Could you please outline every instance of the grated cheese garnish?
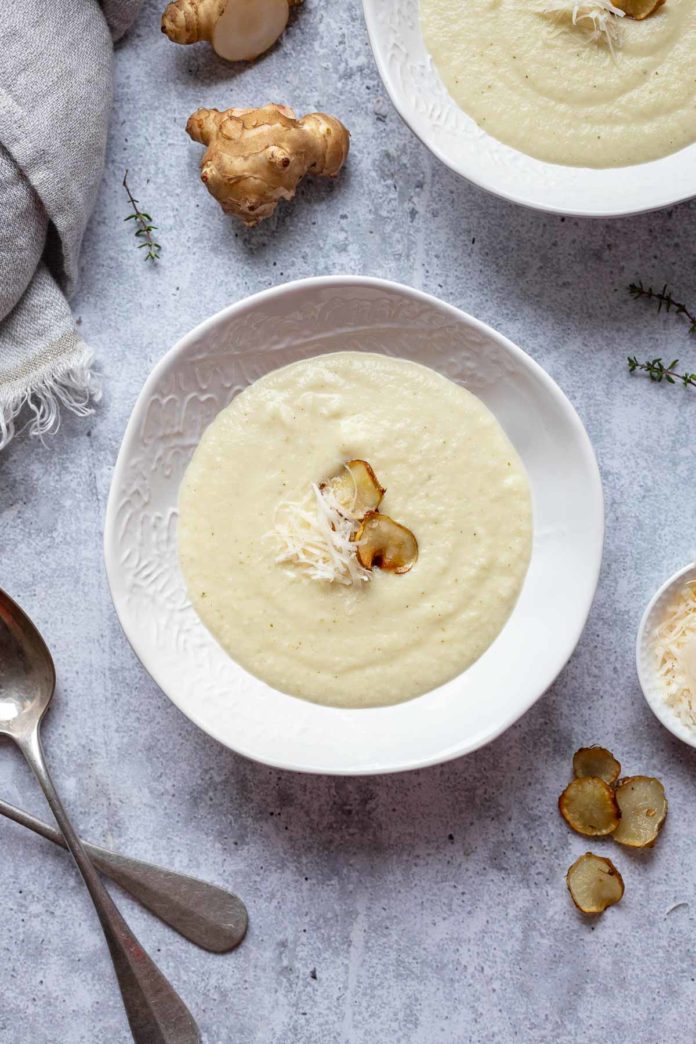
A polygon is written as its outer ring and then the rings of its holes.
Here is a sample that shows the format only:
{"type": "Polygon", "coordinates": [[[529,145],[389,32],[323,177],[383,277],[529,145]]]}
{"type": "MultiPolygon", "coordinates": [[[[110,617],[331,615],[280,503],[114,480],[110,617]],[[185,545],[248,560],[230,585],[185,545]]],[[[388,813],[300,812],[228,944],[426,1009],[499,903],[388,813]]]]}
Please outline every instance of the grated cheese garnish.
{"type": "Polygon", "coordinates": [[[575,0],[551,0],[543,5],[543,13],[555,15],[569,15],[573,25],[588,29],[587,35],[590,42],[605,41],[613,58],[615,51],[621,44],[621,31],[618,19],[624,18],[625,12],[612,4],[610,0],[586,0],[582,2],[575,0]]]}
{"type": "Polygon", "coordinates": [[[657,662],[657,672],[665,691],[665,699],[667,704],[686,725],[696,728],[696,580],[684,583],[675,599],[668,607],[662,622],[654,631],[653,646],[657,662]]]}
{"type": "Polygon", "coordinates": [[[285,501],[279,505],[273,534],[280,544],[281,550],[275,559],[278,564],[288,563],[295,565],[311,579],[348,586],[370,580],[373,574],[361,566],[356,555],[356,544],[352,539],[359,527],[359,522],[348,515],[330,488],[321,489],[313,483],[304,502],[285,501]]]}

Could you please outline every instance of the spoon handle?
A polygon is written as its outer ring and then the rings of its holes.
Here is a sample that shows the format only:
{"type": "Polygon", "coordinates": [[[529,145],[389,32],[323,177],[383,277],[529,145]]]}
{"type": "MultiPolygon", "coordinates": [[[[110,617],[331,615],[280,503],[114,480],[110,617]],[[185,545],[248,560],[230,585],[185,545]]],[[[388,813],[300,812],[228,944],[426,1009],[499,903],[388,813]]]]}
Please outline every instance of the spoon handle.
{"type": "MultiPolygon", "coordinates": [[[[221,953],[230,951],[240,944],[246,934],[248,918],[245,906],[235,894],[201,880],[119,854],[82,840],[82,845],[96,868],[128,892],[156,916],[194,943],[212,952],[221,953]]],[[[0,814],[31,830],[65,849],[67,845],[63,836],[59,831],[11,804],[0,800],[0,814]]]]}
{"type": "Polygon", "coordinates": [[[134,1041],[138,1044],[200,1044],[200,1036],[195,1021],[179,996],[136,939],[108,893],[84,849],[56,792],[46,766],[37,726],[29,735],[17,737],[17,742],[40,784],[93,900],[108,944],[134,1041]]]}

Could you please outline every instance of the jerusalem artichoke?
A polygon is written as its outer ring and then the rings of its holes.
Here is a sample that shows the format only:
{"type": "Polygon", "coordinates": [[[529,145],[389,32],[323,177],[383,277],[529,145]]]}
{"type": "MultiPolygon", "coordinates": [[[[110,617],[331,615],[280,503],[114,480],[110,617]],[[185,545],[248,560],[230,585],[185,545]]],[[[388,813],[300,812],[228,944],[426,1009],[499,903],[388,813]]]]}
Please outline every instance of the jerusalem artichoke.
{"type": "Polygon", "coordinates": [[[173,0],[164,11],[161,24],[162,31],[174,42],[185,45],[201,41],[208,41],[220,57],[229,61],[253,60],[271,47],[283,32],[287,24],[290,7],[301,0],[173,0]]]}
{"type": "Polygon", "coordinates": [[[292,200],[300,180],[308,172],[322,176],[336,177],[345,162],[349,146],[349,133],[340,121],[323,113],[312,113],[298,120],[292,109],[282,105],[268,104],[259,108],[218,110],[214,109],[199,109],[188,120],[186,130],[191,138],[207,147],[201,162],[201,179],[225,212],[233,214],[250,227],[272,215],[280,199],[292,200]]]}

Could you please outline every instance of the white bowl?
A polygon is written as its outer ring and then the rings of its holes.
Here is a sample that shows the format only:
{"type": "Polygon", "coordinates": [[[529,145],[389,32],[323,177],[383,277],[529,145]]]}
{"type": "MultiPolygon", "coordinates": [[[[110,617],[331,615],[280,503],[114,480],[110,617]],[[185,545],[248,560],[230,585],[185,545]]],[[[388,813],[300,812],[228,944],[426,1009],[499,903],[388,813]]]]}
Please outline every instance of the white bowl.
{"type": "Polygon", "coordinates": [[[348,276],[311,279],[283,285],[228,307],[184,337],[156,366],[139,396],[127,428],[112,480],[105,526],[106,567],[116,609],[129,641],[152,677],[189,718],[216,739],[241,754],[278,767],[321,773],[366,774],[410,769],[451,759],[484,745],[505,730],[541,696],[568,660],[581,634],[596,589],[603,539],[603,506],[600,476],[588,437],[572,406],[549,376],[521,350],[487,326],[428,295],[385,281],[348,276]],[[182,474],[206,426],[241,388],[273,369],[297,359],[338,350],[370,350],[416,360],[467,386],[491,408],[515,445],[528,471],[533,493],[534,537],[530,567],[517,605],[498,639],[472,667],[448,684],[408,702],[384,708],[349,710],[316,705],[274,690],[231,660],[201,623],[190,604],[178,569],[176,547],[177,493],[182,474]]]}
{"type": "Polygon", "coordinates": [[[670,602],[684,582],[696,579],[696,564],[693,563],[682,568],[668,579],[659,589],[648,604],[639,625],[636,643],[636,666],[641,687],[647,703],[657,718],[667,729],[684,742],[696,748],[696,729],[689,728],[666,702],[664,696],[664,690],[657,675],[655,659],[651,646],[651,637],[657,624],[662,620],[664,612],[670,602]]]}
{"type": "Polygon", "coordinates": [[[578,216],[605,217],[633,214],[671,205],[696,195],[696,144],[656,161],[624,168],[594,169],[562,166],[535,159],[497,141],[477,125],[451,98],[425,47],[419,24],[419,0],[362,0],[367,28],[378,70],[393,103],[404,121],[436,157],[458,174],[503,198],[545,211],[578,216]]]}

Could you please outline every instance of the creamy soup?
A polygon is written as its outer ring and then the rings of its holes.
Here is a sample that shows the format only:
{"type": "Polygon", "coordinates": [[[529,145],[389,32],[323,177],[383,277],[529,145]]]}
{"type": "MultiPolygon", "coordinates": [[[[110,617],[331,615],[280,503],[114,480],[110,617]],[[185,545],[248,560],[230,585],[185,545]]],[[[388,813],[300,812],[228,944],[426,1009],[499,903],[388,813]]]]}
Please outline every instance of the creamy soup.
{"type": "Polygon", "coordinates": [[[546,14],[544,0],[420,0],[422,30],[426,45],[447,88],[458,105],[495,138],[537,158],[555,163],[591,167],[609,167],[636,164],[664,156],[696,141],[696,3],[692,0],[671,0],[641,22],[627,17],[614,20],[621,38],[613,58],[605,40],[590,41],[586,20],[573,26],[571,16],[546,14]]]}
{"type": "Polygon", "coordinates": [[[395,703],[423,694],[466,669],[486,650],[505,624],[519,594],[529,562],[532,526],[530,492],[525,470],[499,423],[478,398],[434,371],[412,362],[375,354],[346,352],[317,357],[274,371],[242,391],[206,430],[185,474],[180,493],[178,533],[180,563],[192,603],[208,629],[236,662],[277,689],[320,703],[346,707],[365,707],[395,703]],[[369,582],[344,584],[315,579],[289,561],[279,562],[278,517],[286,503],[304,502],[312,486],[337,474],[348,459],[368,460],[386,491],[379,510],[411,530],[418,542],[418,560],[403,576],[374,567],[369,582]]]}

